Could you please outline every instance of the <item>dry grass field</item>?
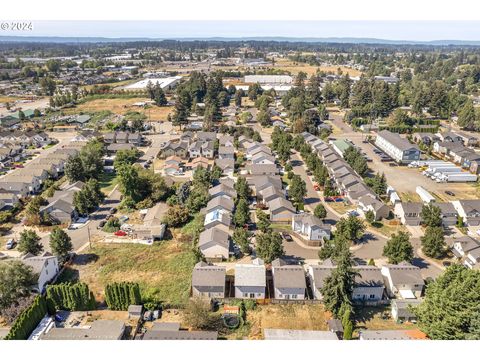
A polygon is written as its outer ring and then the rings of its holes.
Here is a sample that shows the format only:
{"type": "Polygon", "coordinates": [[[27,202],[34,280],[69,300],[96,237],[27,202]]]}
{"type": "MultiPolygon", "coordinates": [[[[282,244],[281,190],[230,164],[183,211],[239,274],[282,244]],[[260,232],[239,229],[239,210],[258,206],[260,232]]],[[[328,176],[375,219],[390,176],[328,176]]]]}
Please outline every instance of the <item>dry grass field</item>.
{"type": "Polygon", "coordinates": [[[316,73],[317,69],[321,71],[337,73],[337,69],[340,68],[344,74],[349,74],[349,76],[360,76],[361,72],[357,70],[345,67],[346,66],[313,66],[308,64],[302,63],[295,63],[287,59],[278,59],[275,64],[272,68],[279,69],[291,72],[294,76],[300,72],[306,72],[309,76],[316,73]]]}
{"type": "Polygon", "coordinates": [[[172,304],[183,304],[188,300],[190,293],[191,274],[195,261],[193,254],[190,250],[189,245],[178,242],[174,240],[169,240],[152,245],[124,244],[108,244],[96,243],[91,251],[87,249],[85,254],[79,255],[69,269],[65,281],[72,277],[88,284],[98,301],[102,301],[104,297],[104,288],[107,283],[126,281],[139,282],[143,297],[149,299],[156,299],[172,304]]]}
{"type": "Polygon", "coordinates": [[[356,322],[354,334],[354,338],[358,336],[358,331],[361,330],[414,330],[418,329],[416,325],[408,322],[404,323],[398,323],[392,319],[387,316],[384,319],[383,314],[390,314],[390,311],[388,307],[365,307],[361,308],[355,308],[355,318],[356,322]]]}
{"type": "Polygon", "coordinates": [[[148,98],[139,97],[137,98],[133,98],[125,99],[121,98],[117,99],[96,99],[78,105],[74,108],[62,110],[66,114],[75,114],[81,112],[91,112],[110,111],[115,114],[123,115],[128,111],[137,111],[143,113],[152,121],[166,121],[168,115],[173,111],[173,107],[169,106],[164,107],[152,106],[145,108],[134,106],[132,105],[137,102],[148,101],[148,98]]]}
{"type": "Polygon", "coordinates": [[[247,311],[247,321],[250,325],[250,333],[249,337],[253,339],[259,339],[263,338],[262,329],[268,328],[306,330],[327,330],[326,322],[327,318],[324,310],[323,305],[317,305],[284,304],[280,305],[274,305],[258,306],[255,310],[247,311]]]}

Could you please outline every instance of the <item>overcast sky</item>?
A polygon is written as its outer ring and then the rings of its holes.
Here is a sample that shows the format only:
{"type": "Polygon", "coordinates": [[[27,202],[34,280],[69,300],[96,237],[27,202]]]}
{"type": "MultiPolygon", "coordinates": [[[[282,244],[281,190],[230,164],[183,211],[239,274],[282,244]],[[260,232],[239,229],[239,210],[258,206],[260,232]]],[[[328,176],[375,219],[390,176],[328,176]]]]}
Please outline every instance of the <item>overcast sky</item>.
{"type": "Polygon", "coordinates": [[[34,30],[30,32],[2,32],[0,35],[50,36],[73,37],[138,37],[161,38],[208,37],[253,37],[270,36],[293,37],[340,37],[373,38],[392,40],[426,41],[433,40],[480,40],[480,21],[33,21],[34,30]]]}

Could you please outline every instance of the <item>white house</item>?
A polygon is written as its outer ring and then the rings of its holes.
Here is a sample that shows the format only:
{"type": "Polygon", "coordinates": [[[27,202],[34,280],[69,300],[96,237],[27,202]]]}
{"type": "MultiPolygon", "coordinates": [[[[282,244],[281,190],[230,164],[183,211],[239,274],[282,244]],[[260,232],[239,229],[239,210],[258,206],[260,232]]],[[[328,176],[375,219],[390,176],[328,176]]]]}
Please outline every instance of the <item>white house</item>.
{"type": "Polygon", "coordinates": [[[420,150],[416,145],[412,145],[409,141],[387,130],[383,130],[378,133],[375,141],[375,145],[377,146],[393,159],[400,163],[409,163],[420,159],[420,150]]]}
{"type": "Polygon", "coordinates": [[[38,274],[38,278],[37,283],[36,290],[41,293],[44,291],[46,284],[55,278],[59,271],[58,258],[48,253],[44,253],[44,254],[37,256],[31,254],[27,254],[22,257],[21,260],[25,265],[32,267],[34,273],[38,274]]]}
{"type": "Polygon", "coordinates": [[[331,235],[331,226],[325,223],[317,217],[311,214],[304,213],[302,214],[297,214],[293,215],[292,220],[291,226],[293,231],[299,234],[304,237],[308,240],[313,241],[322,241],[325,239],[329,240],[331,235]]]}

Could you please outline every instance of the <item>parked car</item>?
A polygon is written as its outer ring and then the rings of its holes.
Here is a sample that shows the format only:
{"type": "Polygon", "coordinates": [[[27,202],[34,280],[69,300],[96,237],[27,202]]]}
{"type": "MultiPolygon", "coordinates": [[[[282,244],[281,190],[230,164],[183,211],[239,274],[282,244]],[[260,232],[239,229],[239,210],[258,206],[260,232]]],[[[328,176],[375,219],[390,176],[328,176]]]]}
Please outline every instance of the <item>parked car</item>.
{"type": "Polygon", "coordinates": [[[446,189],[445,194],[446,194],[450,196],[455,196],[455,193],[451,191],[447,190],[446,189]]]}
{"type": "Polygon", "coordinates": [[[345,213],[349,216],[351,216],[355,217],[359,216],[359,214],[356,210],[350,210],[345,213]]]}
{"type": "Polygon", "coordinates": [[[120,223],[123,223],[129,220],[129,217],[125,215],[121,216],[119,219],[120,223]]]}
{"type": "Polygon", "coordinates": [[[115,214],[117,212],[117,208],[111,208],[109,211],[110,214],[115,214]]]}
{"type": "Polygon", "coordinates": [[[294,241],[293,240],[293,239],[290,234],[286,233],[287,232],[282,232],[281,234],[284,239],[288,242],[294,241]]]}
{"type": "Polygon", "coordinates": [[[101,220],[98,225],[97,228],[99,228],[99,229],[104,227],[106,223],[106,220],[101,220]]]}
{"type": "Polygon", "coordinates": [[[126,232],[122,230],[119,230],[115,232],[114,235],[123,237],[124,236],[128,235],[127,234],[126,232]]]}
{"type": "Polygon", "coordinates": [[[9,239],[6,244],[5,248],[7,249],[5,250],[10,250],[14,248],[16,245],[16,243],[14,239],[9,239]]]}

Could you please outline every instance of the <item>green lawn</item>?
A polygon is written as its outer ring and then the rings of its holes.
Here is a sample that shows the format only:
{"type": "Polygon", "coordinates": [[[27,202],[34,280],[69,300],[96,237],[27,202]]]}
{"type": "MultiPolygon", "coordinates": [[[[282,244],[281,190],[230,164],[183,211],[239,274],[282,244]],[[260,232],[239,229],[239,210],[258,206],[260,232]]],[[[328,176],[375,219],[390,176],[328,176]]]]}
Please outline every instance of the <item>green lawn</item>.
{"type": "Polygon", "coordinates": [[[113,189],[117,183],[117,180],[116,173],[107,173],[103,172],[99,179],[99,184],[102,191],[106,194],[113,190],[113,189]]]}
{"type": "Polygon", "coordinates": [[[199,233],[203,228],[204,223],[205,215],[201,214],[202,213],[197,213],[190,221],[181,228],[182,233],[193,237],[194,235],[199,233]]]}

